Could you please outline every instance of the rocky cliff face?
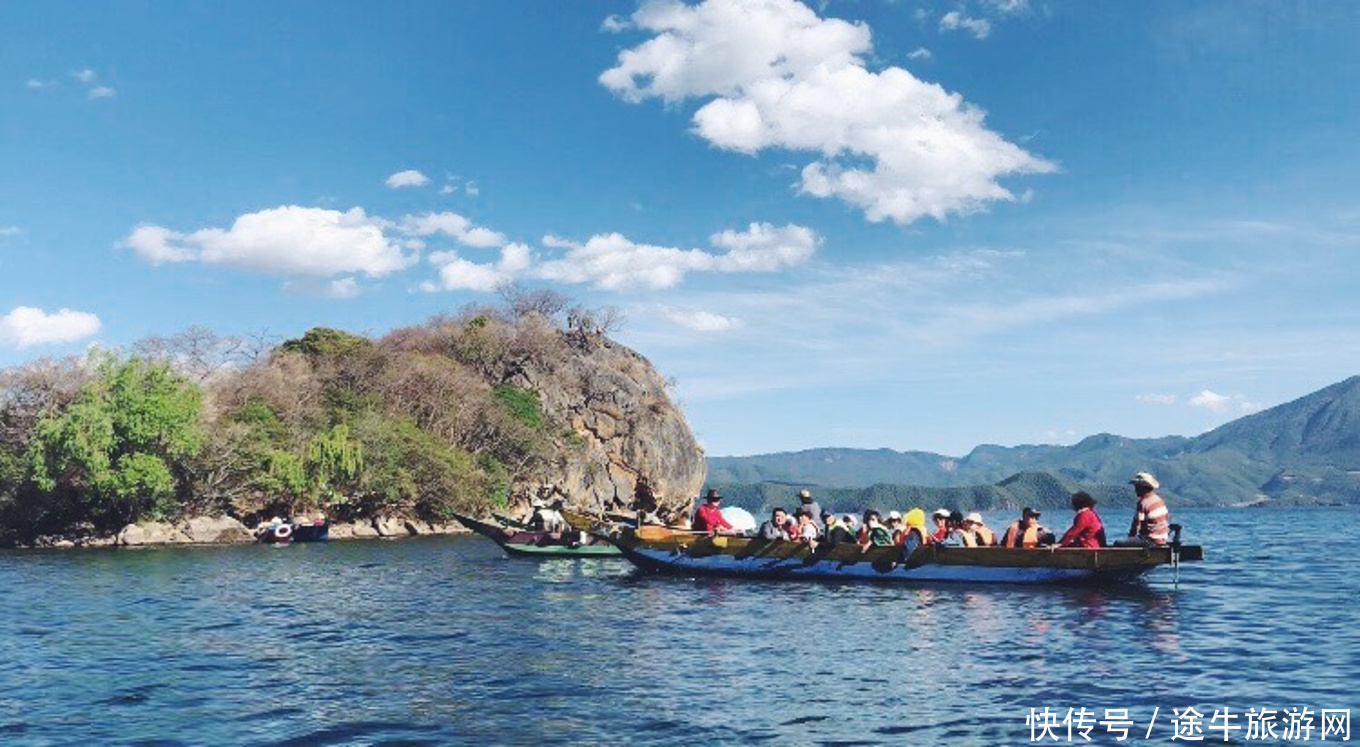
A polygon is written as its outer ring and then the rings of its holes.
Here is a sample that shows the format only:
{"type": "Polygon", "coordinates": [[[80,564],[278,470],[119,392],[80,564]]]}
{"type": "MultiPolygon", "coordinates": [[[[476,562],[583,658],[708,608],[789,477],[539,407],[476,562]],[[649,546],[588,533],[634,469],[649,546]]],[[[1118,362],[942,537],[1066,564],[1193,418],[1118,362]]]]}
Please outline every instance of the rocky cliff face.
{"type": "Polygon", "coordinates": [[[568,505],[586,509],[623,509],[632,507],[640,481],[646,481],[661,508],[686,508],[701,488],[705,475],[704,456],[682,414],[668,397],[664,380],[642,355],[601,335],[567,333],[573,354],[554,365],[552,372],[531,365],[517,375],[515,384],[537,391],[547,417],[567,425],[569,431],[556,439],[556,459],[542,482],[551,483],[567,496],[568,505]]]}

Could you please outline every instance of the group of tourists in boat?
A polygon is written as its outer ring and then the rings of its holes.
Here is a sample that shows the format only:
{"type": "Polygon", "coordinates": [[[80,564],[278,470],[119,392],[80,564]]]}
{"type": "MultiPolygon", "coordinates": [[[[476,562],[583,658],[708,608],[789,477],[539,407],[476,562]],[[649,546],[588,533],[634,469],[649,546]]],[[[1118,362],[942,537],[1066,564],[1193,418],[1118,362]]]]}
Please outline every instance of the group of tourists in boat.
{"type": "MultiPolygon", "coordinates": [[[[907,555],[921,545],[938,544],[942,546],[1031,548],[1048,547],[1099,548],[1109,546],[1103,522],[1095,511],[1096,500],[1084,490],[1070,495],[1074,515],[1072,525],[1059,537],[1040,524],[1041,511],[1027,506],[999,537],[977,512],[967,513],[941,508],[932,513],[933,529],[927,527],[924,509],[914,507],[904,513],[888,511],[886,518],[876,509],[867,509],[860,517],[823,510],[807,489],[799,492],[800,505],[791,512],[782,507],[773,508],[770,517],[755,530],[755,538],[806,543],[813,552],[823,545],[831,548],[852,542],[864,548],[899,545],[907,555]]],[[[1115,547],[1165,547],[1170,537],[1170,516],[1164,499],[1157,492],[1160,483],[1148,472],[1138,472],[1130,481],[1139,499],[1127,537],[1114,542],[1115,547]]],[[[722,494],[710,488],[689,526],[692,530],[711,534],[744,535],[721,513],[722,494]]]]}

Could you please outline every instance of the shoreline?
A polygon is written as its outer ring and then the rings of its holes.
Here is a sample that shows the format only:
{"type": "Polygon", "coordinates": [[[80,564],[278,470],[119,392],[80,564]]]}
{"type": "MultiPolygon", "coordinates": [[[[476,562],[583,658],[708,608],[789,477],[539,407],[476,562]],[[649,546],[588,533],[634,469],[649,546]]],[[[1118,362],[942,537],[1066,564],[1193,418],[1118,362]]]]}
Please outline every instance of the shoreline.
{"type": "MultiPolygon", "coordinates": [[[[257,537],[254,531],[233,517],[219,515],[193,517],[172,521],[157,522],[151,521],[128,524],[116,533],[100,534],[78,527],[62,534],[41,535],[29,541],[4,545],[3,549],[64,549],[234,545],[257,543],[257,537]]],[[[444,524],[396,517],[381,517],[368,520],[330,524],[327,540],[400,539],[421,536],[471,534],[469,530],[454,519],[444,524]]]]}

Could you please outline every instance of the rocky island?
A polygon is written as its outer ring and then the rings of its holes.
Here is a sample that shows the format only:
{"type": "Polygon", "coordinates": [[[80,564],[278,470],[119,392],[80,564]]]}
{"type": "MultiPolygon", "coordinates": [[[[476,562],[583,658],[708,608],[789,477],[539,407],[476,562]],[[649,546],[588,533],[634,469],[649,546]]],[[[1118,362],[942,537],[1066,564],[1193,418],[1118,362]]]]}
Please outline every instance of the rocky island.
{"type": "Polygon", "coordinates": [[[0,373],[0,540],[9,545],[62,546],[240,542],[252,539],[251,527],[268,516],[326,515],[335,537],[394,536],[453,531],[452,513],[514,508],[536,487],[550,483],[574,509],[613,510],[630,507],[641,483],[663,508],[686,508],[704,480],[704,456],[661,377],[644,357],[609,338],[611,314],[572,306],[558,293],[510,288],[502,306],[472,307],[374,338],[321,327],[278,345],[264,345],[194,327],[173,337],[147,339],[128,352],[94,351],[86,357],[36,361],[0,373]]]}

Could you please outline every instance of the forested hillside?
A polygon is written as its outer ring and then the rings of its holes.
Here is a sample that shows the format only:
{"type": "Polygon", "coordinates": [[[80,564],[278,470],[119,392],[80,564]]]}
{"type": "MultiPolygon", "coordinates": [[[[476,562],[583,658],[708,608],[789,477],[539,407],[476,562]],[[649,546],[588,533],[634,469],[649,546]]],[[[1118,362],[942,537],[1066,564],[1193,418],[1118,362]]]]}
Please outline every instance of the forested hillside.
{"type": "Polygon", "coordinates": [[[750,490],[737,487],[769,484],[764,490],[780,491],[780,485],[885,491],[927,494],[941,489],[964,488],[985,493],[1018,473],[1044,472],[1083,489],[1101,491],[1105,485],[1123,485],[1135,471],[1152,470],[1179,503],[1205,505],[1234,505],[1256,503],[1360,503],[1360,377],[1353,377],[1298,399],[1242,418],[1194,438],[1174,436],[1152,439],[1132,439],[1106,433],[1089,437],[1072,446],[1035,445],[1011,447],[984,445],[959,458],[934,453],[830,448],[746,457],[709,458],[710,480],[742,493],[750,490]]]}
{"type": "Polygon", "coordinates": [[[472,308],[373,338],[321,327],[273,346],[193,328],[175,336],[145,340],[130,351],[95,351],[84,357],[38,361],[0,372],[0,530],[11,543],[45,533],[106,533],[138,520],[224,513],[250,523],[262,516],[323,512],[337,519],[394,515],[441,522],[456,510],[475,512],[506,504],[536,485],[549,482],[579,507],[616,507],[630,501],[637,481],[645,477],[666,503],[683,505],[701,487],[703,455],[666,393],[664,382],[644,358],[608,339],[609,317],[582,308],[569,309],[560,295],[509,290],[505,307],[472,308]]]}

